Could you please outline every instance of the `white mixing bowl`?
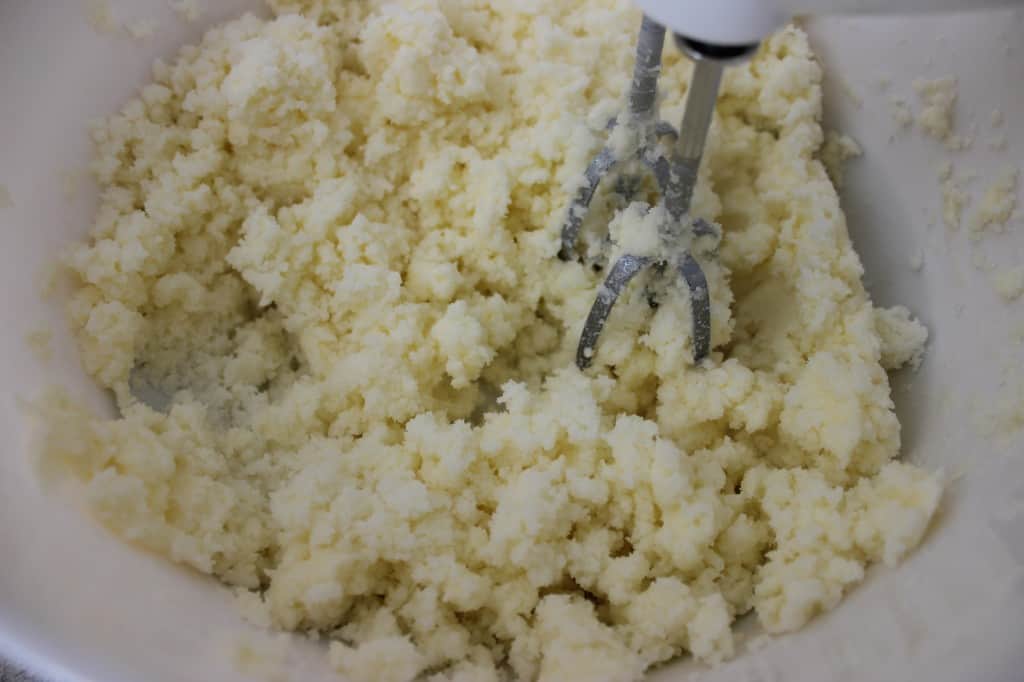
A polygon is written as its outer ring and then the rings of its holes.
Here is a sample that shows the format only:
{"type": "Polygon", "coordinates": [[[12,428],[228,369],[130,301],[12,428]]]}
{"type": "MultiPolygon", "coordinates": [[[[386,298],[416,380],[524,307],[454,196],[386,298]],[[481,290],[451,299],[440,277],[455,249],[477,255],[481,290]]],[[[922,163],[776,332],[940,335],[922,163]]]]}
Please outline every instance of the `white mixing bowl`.
{"type": "MultiPolygon", "coordinates": [[[[911,83],[917,76],[959,76],[958,129],[977,138],[970,150],[953,155],[958,170],[976,169],[975,196],[1007,162],[1020,166],[1024,155],[1024,9],[953,16],[813,20],[806,25],[830,77],[826,85],[827,126],[853,135],[866,153],[848,166],[844,198],[850,229],[865,264],[869,289],[879,303],[905,303],[929,325],[933,337],[921,371],[896,377],[894,393],[904,428],[904,457],[953,475],[939,516],[920,549],[897,569],[878,569],[836,609],[797,634],[773,640],[710,672],[683,662],[657,670],[653,680],[900,680],[1017,682],[1024,674],[1024,430],[984,437],[981,422],[1012,405],[1000,403],[1000,395],[1024,395],[1013,370],[1024,350],[1011,339],[1024,320],[1024,301],[1006,304],[992,291],[990,273],[975,267],[965,232],[948,232],[942,225],[938,167],[951,153],[916,130],[901,130],[889,111],[893,95],[914,99],[911,83]],[[993,149],[985,142],[1001,134],[1009,141],[1006,149],[993,149]],[[1006,123],[994,129],[992,110],[1001,110],[1006,123]],[[913,255],[923,254],[923,270],[909,267],[913,255]]],[[[57,302],[40,300],[40,275],[65,243],[86,234],[96,203],[96,188],[86,179],[77,193],[66,197],[67,180],[89,160],[88,120],[112,112],[148,79],[150,61],[198,39],[205,27],[256,6],[244,0],[209,0],[200,22],[186,25],[173,14],[165,0],[124,0],[112,3],[117,17],[157,19],[157,34],[145,42],[95,33],[86,20],[89,3],[54,0],[0,2],[0,178],[14,204],[0,209],[0,271],[3,285],[0,363],[2,453],[0,457],[0,654],[49,678],[107,681],[249,680],[226,652],[237,651],[238,637],[266,638],[243,625],[226,591],[215,583],[122,543],[83,515],[73,495],[43,489],[33,472],[28,443],[29,425],[18,403],[55,381],[92,396],[98,405],[113,409],[81,372],[57,302]],[[40,326],[54,329],[54,359],[44,366],[36,360],[23,338],[40,326]]],[[[1000,267],[1024,262],[1024,225],[1016,222],[1006,234],[987,238],[977,250],[1000,267]]],[[[330,679],[315,643],[290,643],[290,679],[330,679]]]]}

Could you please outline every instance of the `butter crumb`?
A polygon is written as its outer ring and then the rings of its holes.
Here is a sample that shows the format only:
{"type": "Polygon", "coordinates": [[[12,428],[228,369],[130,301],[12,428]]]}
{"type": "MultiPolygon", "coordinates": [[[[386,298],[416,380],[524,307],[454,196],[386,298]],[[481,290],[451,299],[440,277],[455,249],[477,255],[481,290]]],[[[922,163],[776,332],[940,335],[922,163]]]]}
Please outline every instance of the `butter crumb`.
{"type": "Polygon", "coordinates": [[[235,588],[234,593],[235,603],[243,618],[249,623],[256,626],[270,629],[273,624],[269,609],[266,603],[259,593],[242,588],[235,588]]]}
{"type": "Polygon", "coordinates": [[[1016,189],[1018,177],[1018,172],[1016,168],[1006,165],[999,172],[994,182],[985,192],[978,206],[977,210],[971,218],[968,225],[972,241],[980,239],[985,231],[1004,232],[1016,207],[1016,189]]]}
{"type": "Polygon", "coordinates": [[[858,157],[862,155],[862,149],[854,139],[848,135],[839,133],[835,131],[828,131],[820,155],[827,172],[835,187],[841,189],[844,183],[844,163],[849,159],[858,157]]]}
{"type": "Polygon", "coordinates": [[[913,317],[909,310],[904,306],[899,305],[888,308],[875,308],[875,327],[881,342],[881,365],[888,370],[898,369],[906,365],[917,371],[922,361],[929,334],[927,328],[913,317]]]}
{"type": "Polygon", "coordinates": [[[405,636],[391,635],[370,640],[353,647],[340,642],[331,643],[329,650],[329,657],[332,667],[346,679],[380,682],[404,682],[414,680],[427,666],[427,662],[411,641],[405,636]]]}
{"type": "Polygon", "coordinates": [[[957,81],[952,76],[934,79],[918,79],[913,82],[913,87],[924,105],[917,117],[917,123],[925,133],[945,143],[947,147],[953,150],[966,149],[970,144],[969,139],[956,135],[953,129],[955,106],[957,95],[957,81]]]}
{"type": "Polygon", "coordinates": [[[118,24],[114,16],[112,8],[109,0],[86,0],[86,7],[87,18],[90,25],[97,33],[104,34],[111,34],[116,32],[118,28],[118,24]]]}

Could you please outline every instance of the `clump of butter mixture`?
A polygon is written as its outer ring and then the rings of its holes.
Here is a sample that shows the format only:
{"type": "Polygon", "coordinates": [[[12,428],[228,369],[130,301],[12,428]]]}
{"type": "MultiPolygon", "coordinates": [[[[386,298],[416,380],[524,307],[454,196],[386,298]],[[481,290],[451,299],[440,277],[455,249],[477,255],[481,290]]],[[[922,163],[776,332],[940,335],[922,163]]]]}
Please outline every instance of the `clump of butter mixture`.
{"type": "MultiPolygon", "coordinates": [[[[705,368],[692,366],[686,298],[651,311],[640,294],[616,308],[588,374],[572,365],[579,331],[601,279],[587,266],[558,260],[558,230],[570,195],[626,90],[639,15],[623,0],[521,2],[470,0],[275,0],[272,20],[248,16],[214,29],[169,64],[156,64],[153,84],[94,132],[103,200],[91,238],[68,257],[79,283],[69,310],[88,372],[117,395],[121,418],[100,418],[65,396],[51,399],[44,454],[85,481],[93,514],[122,537],[247,591],[278,629],[327,632],[332,665],[353,680],[498,679],[504,668],[522,680],[637,680],[649,666],[685,653],[712,664],[734,655],[732,621],[752,609],[768,632],[793,631],[840,600],[874,562],[896,563],[921,540],[941,494],[937,477],[897,460],[901,438],[885,368],[917,357],[926,334],[909,315],[872,307],[836,195],[820,160],[821,71],[801,31],[790,27],[766,42],[753,62],[727,71],[693,212],[724,227],[716,261],[707,265],[713,296],[713,356],[705,368]],[[175,392],[167,412],[156,411],[132,396],[138,382],[175,392]]],[[[669,46],[661,80],[664,119],[679,119],[690,66],[669,46]]],[[[612,216],[595,209],[592,219],[605,226],[612,216]]]]}

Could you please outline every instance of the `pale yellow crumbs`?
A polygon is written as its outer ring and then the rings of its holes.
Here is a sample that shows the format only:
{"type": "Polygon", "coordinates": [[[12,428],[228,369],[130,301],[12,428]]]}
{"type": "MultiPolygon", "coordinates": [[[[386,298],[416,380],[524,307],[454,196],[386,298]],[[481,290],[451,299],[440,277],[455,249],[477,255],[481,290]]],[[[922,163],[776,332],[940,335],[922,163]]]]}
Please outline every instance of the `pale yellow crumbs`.
{"type": "MultiPolygon", "coordinates": [[[[248,16],[218,27],[155,71],[137,98],[93,131],[103,200],[91,236],[66,258],[79,283],[68,308],[86,371],[117,395],[121,418],[101,417],[58,393],[47,400],[44,457],[82,479],[94,516],[122,537],[241,589],[276,629],[324,632],[332,666],[353,681],[497,680],[508,671],[521,680],[637,680],[648,667],[686,653],[712,664],[735,655],[732,622],[751,610],[769,633],[792,631],[837,603],[875,561],[895,565],[922,539],[941,496],[938,476],[897,460],[901,441],[886,370],[919,361],[927,333],[905,310],[873,308],[833,185],[819,160],[822,71],[800,30],[790,27],[767,41],[752,62],[727,70],[693,212],[724,227],[717,259],[707,265],[713,305],[713,354],[706,367],[693,367],[686,299],[651,310],[638,294],[617,307],[587,374],[572,364],[578,333],[601,280],[589,267],[557,259],[559,228],[568,200],[626,90],[639,16],[627,0],[401,0],[276,0],[271,21],[248,16]],[[166,414],[136,401],[128,385],[140,377],[176,393],[166,414]]],[[[668,45],[661,83],[664,119],[678,122],[691,66],[668,45]]],[[[610,221],[597,206],[593,225],[610,221]]]]}

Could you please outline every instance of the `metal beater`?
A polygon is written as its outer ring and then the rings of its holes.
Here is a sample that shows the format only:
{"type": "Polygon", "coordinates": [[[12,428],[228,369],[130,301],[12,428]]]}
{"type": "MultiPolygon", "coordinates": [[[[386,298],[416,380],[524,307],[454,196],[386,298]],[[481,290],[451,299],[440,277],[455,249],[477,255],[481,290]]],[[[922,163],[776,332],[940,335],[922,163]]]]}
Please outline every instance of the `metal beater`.
{"type": "MultiPolygon", "coordinates": [[[[662,244],[659,256],[622,254],[611,266],[586,319],[576,353],[576,365],[583,370],[591,364],[598,340],[612,309],[625,287],[642,271],[650,269],[658,277],[679,277],[688,289],[693,332],[693,360],[699,364],[711,351],[711,307],[707,280],[701,267],[686,246],[705,236],[715,247],[721,235],[717,227],[688,213],[725,64],[751,56],[758,44],[731,46],[712,45],[674,34],[678,48],[696,61],[679,131],[657,117],[657,88],[666,28],[645,14],[639,31],[634,72],[630,87],[626,112],[609,124],[609,128],[630,125],[629,135],[620,138],[634,142],[628,147],[606,144],[585,170],[584,180],[571,201],[561,232],[560,258],[567,261],[577,257],[577,243],[583,222],[601,179],[635,160],[653,177],[661,200],[651,211],[664,207],[657,231],[662,244]],[[661,144],[659,138],[670,138],[672,145],[661,144]]],[[[628,201],[639,186],[640,179],[627,173],[620,176],[614,189],[628,201]]],[[[647,301],[656,308],[657,297],[650,288],[647,301]]],[[[598,262],[595,269],[604,269],[598,262]]]]}

